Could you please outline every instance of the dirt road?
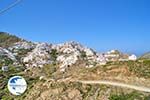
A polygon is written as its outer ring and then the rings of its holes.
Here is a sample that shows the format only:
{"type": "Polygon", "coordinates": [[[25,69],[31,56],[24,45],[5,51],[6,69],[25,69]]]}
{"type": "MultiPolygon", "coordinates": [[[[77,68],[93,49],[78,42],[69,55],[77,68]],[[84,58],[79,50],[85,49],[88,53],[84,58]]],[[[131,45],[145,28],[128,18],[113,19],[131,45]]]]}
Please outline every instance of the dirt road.
{"type": "Polygon", "coordinates": [[[92,81],[94,80],[89,81],[79,80],[76,82],[79,82],[83,84],[101,84],[108,85],[121,87],[126,88],[128,88],[140,91],[146,92],[150,92],[150,87],[139,86],[135,85],[128,84],[117,82],[110,81],[102,80],[94,81],[96,80],[92,81]]]}

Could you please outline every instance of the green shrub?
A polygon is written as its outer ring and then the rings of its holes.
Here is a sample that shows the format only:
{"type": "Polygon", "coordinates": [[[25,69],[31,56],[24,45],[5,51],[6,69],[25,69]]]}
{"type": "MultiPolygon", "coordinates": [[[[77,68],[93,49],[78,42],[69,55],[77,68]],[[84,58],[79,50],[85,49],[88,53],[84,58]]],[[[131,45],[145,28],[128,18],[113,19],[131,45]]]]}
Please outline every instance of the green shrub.
{"type": "Polygon", "coordinates": [[[47,74],[46,75],[46,76],[51,77],[54,72],[56,72],[56,70],[57,70],[55,65],[51,64],[47,65],[45,65],[42,69],[43,73],[47,74]]]}
{"type": "Polygon", "coordinates": [[[109,100],[142,100],[143,95],[139,93],[135,92],[130,93],[126,94],[122,93],[117,95],[118,94],[114,94],[109,97],[109,100]]]}
{"type": "Polygon", "coordinates": [[[50,53],[51,59],[54,63],[55,62],[57,58],[58,53],[56,49],[52,49],[50,53]]]}
{"type": "Polygon", "coordinates": [[[85,51],[81,51],[81,58],[85,60],[85,59],[87,56],[85,51]]]}
{"type": "Polygon", "coordinates": [[[129,66],[129,71],[133,72],[134,73],[139,77],[143,77],[148,78],[150,77],[150,60],[145,60],[142,62],[137,62],[129,61],[127,64],[128,68],[129,66]]]}

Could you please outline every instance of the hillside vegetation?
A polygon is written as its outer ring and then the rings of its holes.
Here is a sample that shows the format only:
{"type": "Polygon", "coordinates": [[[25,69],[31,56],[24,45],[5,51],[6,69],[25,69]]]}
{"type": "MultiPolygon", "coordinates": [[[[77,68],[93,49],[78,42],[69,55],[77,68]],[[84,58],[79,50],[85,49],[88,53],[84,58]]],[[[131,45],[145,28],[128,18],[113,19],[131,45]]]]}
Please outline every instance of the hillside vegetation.
{"type": "Polygon", "coordinates": [[[2,47],[6,48],[14,44],[15,43],[20,41],[21,39],[13,35],[7,34],[9,33],[1,32],[0,33],[0,47],[2,47]]]}
{"type": "Polygon", "coordinates": [[[25,94],[19,97],[13,96],[7,91],[6,86],[4,90],[6,94],[1,97],[5,100],[11,99],[15,97],[16,99],[14,100],[149,100],[150,96],[150,94],[145,92],[137,91],[136,91],[132,89],[117,87],[113,86],[96,84],[84,84],[77,82],[67,80],[65,79],[77,80],[75,79],[88,80],[99,80],[103,79],[121,82],[122,81],[125,83],[131,84],[135,84],[144,86],[148,86],[149,78],[149,71],[150,61],[148,60],[143,60],[145,61],[127,62],[111,62],[104,66],[95,66],[94,68],[90,68],[86,69],[84,67],[78,66],[73,66],[68,69],[65,73],[61,73],[57,72],[57,68],[56,65],[46,65],[45,67],[41,68],[34,68],[27,71],[21,74],[26,78],[26,79],[28,83],[28,89],[25,94]],[[43,75],[43,79],[39,77],[43,75]],[[147,80],[142,81],[143,78],[147,80]]]}

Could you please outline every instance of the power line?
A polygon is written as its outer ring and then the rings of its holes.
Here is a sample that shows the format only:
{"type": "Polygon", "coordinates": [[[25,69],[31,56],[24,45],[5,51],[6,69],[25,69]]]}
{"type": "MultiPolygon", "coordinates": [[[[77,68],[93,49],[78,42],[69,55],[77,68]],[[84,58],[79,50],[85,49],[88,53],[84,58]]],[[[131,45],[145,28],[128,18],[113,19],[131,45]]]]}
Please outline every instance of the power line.
{"type": "Polygon", "coordinates": [[[4,8],[1,10],[0,11],[0,15],[4,13],[10,9],[14,7],[22,1],[23,0],[16,0],[16,1],[12,3],[8,6],[4,8]]]}

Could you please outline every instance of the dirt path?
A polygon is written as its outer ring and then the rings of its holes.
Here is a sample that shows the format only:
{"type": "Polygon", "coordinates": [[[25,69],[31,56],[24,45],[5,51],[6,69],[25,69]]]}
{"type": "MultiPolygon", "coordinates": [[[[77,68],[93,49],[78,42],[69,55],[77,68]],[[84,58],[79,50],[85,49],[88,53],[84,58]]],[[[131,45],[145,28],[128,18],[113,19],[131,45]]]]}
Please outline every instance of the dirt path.
{"type": "Polygon", "coordinates": [[[121,87],[126,88],[128,88],[140,91],[146,92],[150,92],[150,87],[146,87],[134,85],[117,82],[109,81],[104,80],[94,81],[93,80],[89,81],[79,80],[76,82],[79,82],[83,84],[101,84],[108,85],[121,87]]]}

